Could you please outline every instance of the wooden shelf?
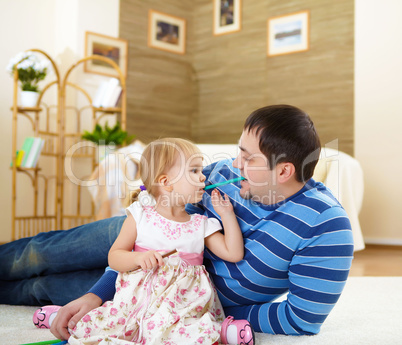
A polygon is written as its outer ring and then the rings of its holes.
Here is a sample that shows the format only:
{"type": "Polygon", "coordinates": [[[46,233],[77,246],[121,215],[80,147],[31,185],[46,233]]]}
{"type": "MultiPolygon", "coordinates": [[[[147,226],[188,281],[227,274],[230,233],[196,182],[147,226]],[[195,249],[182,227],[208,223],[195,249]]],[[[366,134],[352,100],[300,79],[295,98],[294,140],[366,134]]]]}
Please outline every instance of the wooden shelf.
{"type": "Polygon", "coordinates": [[[126,88],[125,79],[116,63],[111,59],[97,55],[89,56],[79,60],[68,68],[65,74],[61,77],[58,67],[48,54],[38,49],[31,49],[32,52],[42,54],[51,62],[56,80],[44,85],[37,104],[44,106],[24,107],[18,105],[19,85],[18,68],[14,73],[13,105],[11,109],[13,115],[12,156],[14,165],[16,159],[15,154],[19,148],[16,144],[24,138],[19,138],[18,124],[24,116],[32,125],[32,134],[24,135],[44,138],[45,144],[41,156],[47,156],[46,161],[42,163],[40,168],[10,167],[12,171],[12,240],[34,235],[40,232],[61,229],[66,229],[86,223],[95,219],[95,210],[94,203],[87,208],[88,203],[80,201],[91,197],[87,189],[69,178],[65,169],[65,164],[71,157],[70,168],[77,164],[79,168],[90,169],[94,170],[97,163],[96,150],[89,151],[83,150],[71,156],[66,154],[75,144],[80,143],[83,130],[92,130],[102,117],[110,115],[120,119],[122,128],[126,129],[126,88]],[[110,64],[118,72],[120,83],[122,88],[121,107],[100,108],[92,106],[92,99],[86,90],[80,86],[68,81],[71,72],[79,65],[89,60],[95,60],[110,64]],[[31,180],[32,190],[23,190],[17,187],[17,175],[21,173],[26,174],[31,180]],[[26,199],[27,194],[33,194],[33,211],[29,210],[30,204],[26,199]],[[44,96],[49,99],[54,99],[55,104],[46,105],[42,100],[44,96]],[[80,103],[67,104],[67,93],[69,93],[69,100],[80,103]],[[49,92],[50,88],[57,89],[57,94],[49,92]],[[70,97],[70,92],[75,93],[81,97],[70,97]],[[93,128],[80,128],[84,124],[93,128]],[[20,210],[29,214],[21,216],[20,210]],[[73,117],[69,115],[70,110],[74,112],[73,117]]]}
{"type": "MultiPolygon", "coordinates": [[[[15,170],[20,171],[39,171],[42,169],[39,167],[31,168],[21,167],[19,166],[15,168],[17,169],[15,170]]],[[[12,165],[10,168],[11,169],[13,169],[12,165]]]]}
{"type": "MultiPolygon", "coordinates": [[[[17,106],[17,111],[21,113],[24,112],[38,112],[42,111],[42,108],[40,107],[25,107],[17,106]]],[[[14,107],[11,107],[12,112],[14,109],[14,107]]]]}
{"type": "Polygon", "coordinates": [[[63,155],[63,158],[67,157],[76,158],[93,158],[93,154],[74,154],[73,156],[65,155],[63,155]]]}
{"type": "Polygon", "coordinates": [[[119,112],[122,112],[122,108],[118,108],[114,107],[110,108],[97,107],[93,107],[93,110],[96,112],[100,112],[107,113],[111,114],[119,112]]]}

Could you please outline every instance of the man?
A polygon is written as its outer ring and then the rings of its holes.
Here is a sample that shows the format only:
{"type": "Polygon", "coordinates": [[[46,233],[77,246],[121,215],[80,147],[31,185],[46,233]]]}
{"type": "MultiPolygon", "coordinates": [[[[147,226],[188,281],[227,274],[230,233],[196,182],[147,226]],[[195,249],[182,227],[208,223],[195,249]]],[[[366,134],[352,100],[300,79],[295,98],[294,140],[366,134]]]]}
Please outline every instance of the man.
{"type": "MultiPolygon", "coordinates": [[[[320,142],[313,124],[308,115],[299,109],[288,105],[277,105],[257,109],[246,120],[239,143],[240,153],[234,161],[226,160],[215,163],[203,170],[209,183],[218,183],[240,176],[246,179],[239,184],[230,184],[219,187],[220,192],[229,194],[244,237],[245,253],[243,260],[237,263],[231,263],[220,260],[206,249],[204,262],[216,287],[226,314],[236,318],[249,320],[255,331],[276,334],[317,334],[322,324],[340,296],[347,278],[353,254],[353,242],[350,223],[345,212],[325,186],[311,179],[320,151],[320,142]],[[279,303],[274,300],[286,292],[287,298],[279,303]]],[[[75,235],[48,235],[43,242],[47,251],[49,241],[69,248],[75,257],[84,251],[75,252],[76,242],[68,243],[65,238],[78,241],[86,247],[87,257],[80,260],[74,257],[68,278],[75,281],[75,270],[89,268],[81,261],[88,261],[90,267],[100,268],[98,261],[105,265],[108,250],[121,226],[122,218],[114,218],[71,230],[75,235]],[[84,244],[81,236],[87,229],[90,233],[84,244]]],[[[58,338],[68,338],[67,325],[71,328],[87,312],[113,297],[116,273],[108,270],[97,284],[88,293],[61,308],[52,324],[51,332],[58,338]]],[[[188,212],[200,212],[219,219],[211,206],[210,195],[205,193],[202,201],[197,205],[188,205],[188,212]]],[[[26,242],[22,245],[28,253],[19,257],[26,257],[30,255],[40,262],[49,256],[29,250],[30,246],[26,242]]],[[[54,257],[66,261],[65,252],[54,257]]],[[[47,269],[45,264],[37,273],[46,274],[47,269]]],[[[49,289],[42,284],[40,293],[49,289]]],[[[4,256],[0,246],[0,260],[4,256]]],[[[64,283],[70,288],[77,285],[64,283]]],[[[64,266],[65,262],[56,264],[64,266]]],[[[56,279],[50,279],[49,284],[56,279]]]]}

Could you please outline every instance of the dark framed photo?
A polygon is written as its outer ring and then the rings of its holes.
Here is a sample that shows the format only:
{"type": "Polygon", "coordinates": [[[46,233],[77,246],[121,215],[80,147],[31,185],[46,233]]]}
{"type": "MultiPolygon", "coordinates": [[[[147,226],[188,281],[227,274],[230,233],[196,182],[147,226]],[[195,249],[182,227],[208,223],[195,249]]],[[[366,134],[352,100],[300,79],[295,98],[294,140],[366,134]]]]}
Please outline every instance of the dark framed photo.
{"type": "Polygon", "coordinates": [[[186,20],[182,18],[159,12],[154,10],[149,10],[148,46],[159,49],[178,54],[185,54],[186,46],[186,20]]]}
{"type": "Polygon", "coordinates": [[[213,8],[214,35],[219,35],[226,34],[238,31],[241,29],[241,0],[213,0],[213,8]]]}

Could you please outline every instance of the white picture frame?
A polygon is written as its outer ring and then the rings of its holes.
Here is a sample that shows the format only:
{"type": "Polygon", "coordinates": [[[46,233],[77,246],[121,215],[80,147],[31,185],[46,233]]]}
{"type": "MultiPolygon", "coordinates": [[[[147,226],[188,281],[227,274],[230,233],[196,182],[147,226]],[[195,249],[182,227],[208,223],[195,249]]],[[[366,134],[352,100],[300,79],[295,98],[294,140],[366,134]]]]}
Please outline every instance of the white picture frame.
{"type": "MultiPolygon", "coordinates": [[[[104,35],[97,33],[87,31],[85,34],[85,56],[97,55],[107,57],[113,60],[119,67],[125,78],[127,78],[128,60],[128,40],[104,35]]],[[[111,65],[102,61],[96,60],[90,60],[85,62],[84,67],[85,72],[114,77],[120,77],[116,69],[111,65]]]]}
{"type": "Polygon", "coordinates": [[[295,53],[309,50],[309,11],[303,11],[289,14],[270,18],[267,21],[267,55],[272,56],[295,53]]]}

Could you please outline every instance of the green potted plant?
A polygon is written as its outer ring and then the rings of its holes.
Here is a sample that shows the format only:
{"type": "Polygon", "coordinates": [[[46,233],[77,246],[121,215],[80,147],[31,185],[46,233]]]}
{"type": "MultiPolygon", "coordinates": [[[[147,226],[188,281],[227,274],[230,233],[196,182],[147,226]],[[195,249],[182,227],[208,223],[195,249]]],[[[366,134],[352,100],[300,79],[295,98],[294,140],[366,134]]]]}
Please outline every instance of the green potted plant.
{"type": "Polygon", "coordinates": [[[34,53],[27,51],[29,52],[21,52],[11,59],[7,67],[7,70],[12,76],[17,69],[18,71],[18,78],[21,83],[21,96],[20,105],[26,107],[31,107],[36,105],[40,93],[38,83],[46,77],[50,65],[48,60],[40,60],[34,53]]]}
{"type": "Polygon", "coordinates": [[[107,121],[103,127],[101,125],[97,124],[92,132],[85,131],[81,138],[95,143],[99,148],[99,161],[105,157],[108,152],[113,151],[117,146],[127,145],[132,142],[136,135],[129,136],[127,132],[122,129],[120,122],[117,121],[113,127],[110,127],[107,121]]]}

